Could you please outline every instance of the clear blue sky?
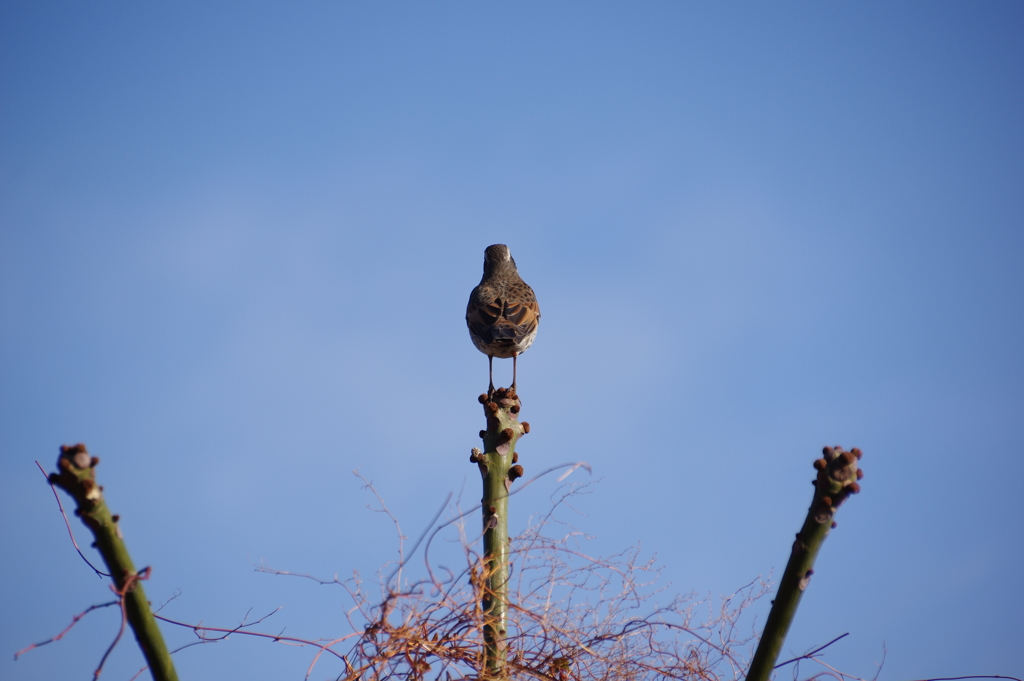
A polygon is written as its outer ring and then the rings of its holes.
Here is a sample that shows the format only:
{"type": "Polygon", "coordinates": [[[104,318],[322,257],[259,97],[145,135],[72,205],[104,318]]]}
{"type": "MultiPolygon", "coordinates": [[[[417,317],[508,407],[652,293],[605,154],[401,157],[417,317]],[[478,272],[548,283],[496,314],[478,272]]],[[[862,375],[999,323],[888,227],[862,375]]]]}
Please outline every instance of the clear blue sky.
{"type": "MultiPolygon", "coordinates": [[[[810,498],[811,463],[825,443],[864,448],[864,492],[842,508],[786,648],[796,654],[850,631],[825,659],[848,672],[869,677],[887,648],[882,680],[977,674],[1024,674],[1024,506],[1020,502],[1024,408],[1024,7],[1019,3],[188,3],[34,3],[0,6],[0,450],[4,559],[0,564],[0,678],[86,678],[117,627],[114,613],[95,613],[61,642],[12,662],[13,651],[58,632],[76,613],[110,593],[77,559],[34,459],[52,469],[60,444],[84,441],[103,462],[98,470],[138,565],[154,566],[147,593],[174,617],[224,626],[283,605],[267,629],[304,637],[342,634],[343,598],[325,588],[254,573],[252,563],[327,576],[372,568],[395,557],[392,526],[369,510],[353,468],[370,478],[414,537],[450,491],[477,499],[478,473],[467,461],[483,418],[475,397],[486,387],[486,358],[472,347],[462,317],[487,244],[507,243],[542,305],[539,338],[520,363],[519,386],[533,431],[520,447],[528,475],[563,460],[587,460],[600,480],[576,521],[603,554],[637,543],[657,555],[674,590],[718,597],[782,568],[810,498]]],[[[235,640],[179,654],[182,678],[302,679],[311,654],[263,642],[235,640]]],[[[514,500],[513,531],[545,505],[557,482],[547,478],[514,500]]],[[[142,659],[129,640],[114,655],[103,678],[130,679],[142,659]]],[[[512,366],[501,360],[496,381],[507,386],[512,366]]]]}

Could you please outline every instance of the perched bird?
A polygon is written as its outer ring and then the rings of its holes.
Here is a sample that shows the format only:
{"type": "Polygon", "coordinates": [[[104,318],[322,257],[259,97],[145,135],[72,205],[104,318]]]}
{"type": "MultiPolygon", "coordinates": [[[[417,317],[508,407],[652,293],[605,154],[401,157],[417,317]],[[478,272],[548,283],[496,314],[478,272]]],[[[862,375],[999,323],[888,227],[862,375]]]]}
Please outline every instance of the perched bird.
{"type": "Polygon", "coordinates": [[[513,358],[513,379],[511,387],[514,393],[516,385],[516,364],[518,355],[526,351],[532,343],[536,335],[541,314],[534,291],[521,278],[507,245],[496,244],[485,248],[483,275],[480,283],[472,292],[467,306],[466,321],[473,344],[489,358],[489,395],[494,392],[493,379],[493,358],[513,358]]]}

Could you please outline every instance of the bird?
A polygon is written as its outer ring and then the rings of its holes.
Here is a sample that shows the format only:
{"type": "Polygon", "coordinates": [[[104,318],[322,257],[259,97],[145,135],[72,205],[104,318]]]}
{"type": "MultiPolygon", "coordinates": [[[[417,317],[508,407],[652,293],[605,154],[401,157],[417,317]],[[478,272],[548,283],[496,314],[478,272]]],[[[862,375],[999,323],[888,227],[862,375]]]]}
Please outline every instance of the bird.
{"type": "Polygon", "coordinates": [[[495,244],[485,248],[482,280],[471,293],[467,307],[466,320],[471,338],[476,348],[489,357],[489,382],[488,397],[494,393],[493,376],[493,358],[513,358],[513,376],[511,391],[515,393],[517,357],[530,347],[536,336],[541,315],[539,305],[534,290],[522,280],[508,247],[503,244],[495,244]]]}

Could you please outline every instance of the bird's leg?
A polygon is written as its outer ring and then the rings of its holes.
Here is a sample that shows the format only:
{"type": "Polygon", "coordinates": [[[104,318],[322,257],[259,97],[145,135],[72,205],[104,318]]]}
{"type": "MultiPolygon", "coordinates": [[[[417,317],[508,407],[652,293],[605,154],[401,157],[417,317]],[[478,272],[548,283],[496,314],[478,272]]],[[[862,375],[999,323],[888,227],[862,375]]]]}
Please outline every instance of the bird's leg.
{"type": "Polygon", "coordinates": [[[488,354],[489,364],[489,382],[488,397],[494,394],[493,377],[493,356],[488,354]]]}
{"type": "Polygon", "coordinates": [[[517,358],[519,353],[513,353],[513,379],[510,390],[514,395],[516,390],[516,372],[517,358]]]}

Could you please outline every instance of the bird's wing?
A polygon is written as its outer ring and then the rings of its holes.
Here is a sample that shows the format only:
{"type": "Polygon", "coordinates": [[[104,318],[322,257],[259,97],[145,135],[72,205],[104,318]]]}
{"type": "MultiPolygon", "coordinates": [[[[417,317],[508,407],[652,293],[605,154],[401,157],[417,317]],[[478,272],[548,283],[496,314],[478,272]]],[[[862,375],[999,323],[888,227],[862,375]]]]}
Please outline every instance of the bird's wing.
{"type": "Polygon", "coordinates": [[[519,281],[510,288],[503,311],[503,316],[516,327],[517,342],[528,336],[535,334],[540,317],[540,309],[534,292],[525,282],[519,281]]]}
{"type": "Polygon", "coordinates": [[[535,299],[512,303],[506,303],[503,312],[503,316],[513,324],[516,328],[517,341],[524,337],[531,335],[536,332],[540,316],[539,306],[535,299]]]}
{"type": "Polygon", "coordinates": [[[503,311],[503,301],[499,299],[474,290],[467,307],[466,320],[470,332],[479,337],[488,337],[490,330],[501,316],[503,311]]]}

